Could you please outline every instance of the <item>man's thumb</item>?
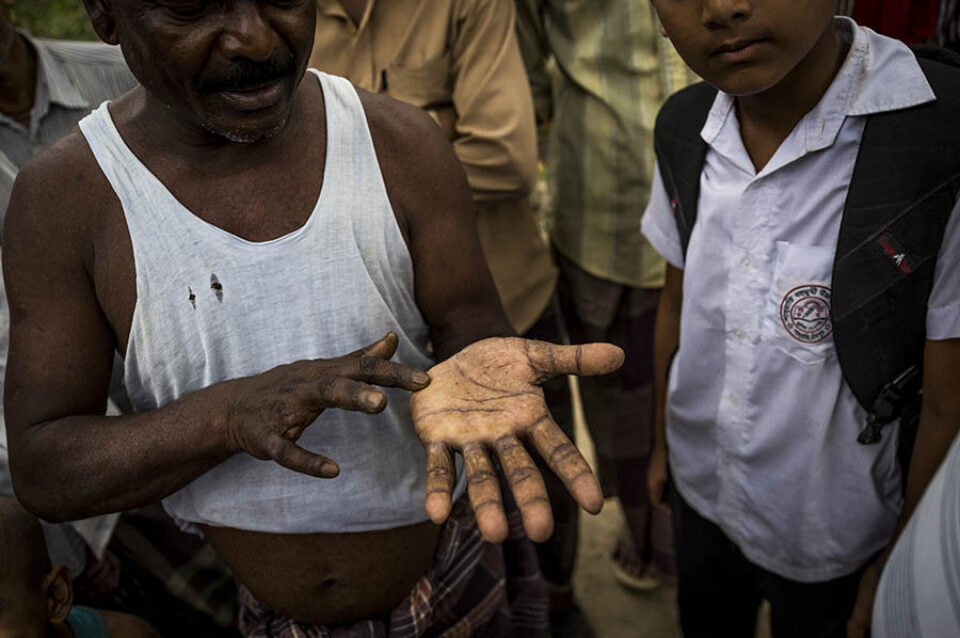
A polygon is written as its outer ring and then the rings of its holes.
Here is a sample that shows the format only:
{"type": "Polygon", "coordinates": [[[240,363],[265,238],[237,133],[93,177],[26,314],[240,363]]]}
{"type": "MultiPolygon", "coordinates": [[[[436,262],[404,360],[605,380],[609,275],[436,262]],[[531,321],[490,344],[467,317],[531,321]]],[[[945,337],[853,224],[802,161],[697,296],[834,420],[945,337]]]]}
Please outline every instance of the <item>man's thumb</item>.
{"type": "Polygon", "coordinates": [[[363,348],[359,353],[362,355],[372,356],[387,360],[391,358],[397,350],[398,344],[398,337],[394,332],[389,332],[377,341],[363,348]]]}

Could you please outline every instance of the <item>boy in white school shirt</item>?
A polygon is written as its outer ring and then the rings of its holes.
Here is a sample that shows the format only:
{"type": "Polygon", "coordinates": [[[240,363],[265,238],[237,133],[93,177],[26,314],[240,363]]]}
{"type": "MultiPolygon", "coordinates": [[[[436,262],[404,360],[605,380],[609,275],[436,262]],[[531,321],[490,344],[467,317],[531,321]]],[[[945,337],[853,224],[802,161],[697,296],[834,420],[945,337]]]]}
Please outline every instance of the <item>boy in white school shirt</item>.
{"type": "Polygon", "coordinates": [[[902,497],[895,424],[876,445],[859,445],[856,439],[867,417],[841,372],[832,335],[831,285],[840,223],[867,116],[915,107],[937,99],[914,54],[905,46],[833,15],[834,1],[746,0],[653,1],[665,32],[692,70],[719,89],[699,134],[706,146],[695,205],[700,209],[685,251],[677,222],[678,200],[670,197],[658,170],[642,232],[670,263],[655,332],[655,360],[658,388],[657,432],[649,479],[652,501],[662,503],[668,473],[676,489],[672,504],[677,545],[680,621],[686,636],[752,636],[760,600],[771,600],[773,636],[863,636],[868,631],[878,563],[939,463],[960,424],[960,352],[960,222],[955,189],[927,304],[922,409],[906,492],[902,497]]]}

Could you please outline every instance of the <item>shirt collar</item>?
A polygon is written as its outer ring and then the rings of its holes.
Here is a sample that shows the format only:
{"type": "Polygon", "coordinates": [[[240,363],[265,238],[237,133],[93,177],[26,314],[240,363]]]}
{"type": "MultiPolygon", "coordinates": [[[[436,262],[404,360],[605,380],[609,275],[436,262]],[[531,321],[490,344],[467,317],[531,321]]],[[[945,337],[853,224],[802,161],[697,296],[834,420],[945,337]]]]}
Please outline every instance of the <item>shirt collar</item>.
{"type": "MultiPolygon", "coordinates": [[[[842,37],[851,42],[847,57],[827,91],[818,103],[800,122],[807,152],[811,152],[832,146],[846,116],[860,116],[902,109],[933,101],[936,97],[912,51],[904,43],[882,36],[867,28],[861,27],[847,17],[837,16],[834,22],[842,37]]],[[[735,98],[719,90],[701,133],[702,139],[711,146],[730,119],[735,98]]]]}
{"type": "Polygon", "coordinates": [[[36,101],[35,108],[40,107],[45,112],[50,103],[55,103],[67,108],[78,108],[89,109],[90,105],[75,86],[68,73],[54,56],[49,51],[42,40],[37,40],[20,30],[20,35],[26,39],[36,53],[38,64],[36,101]]]}

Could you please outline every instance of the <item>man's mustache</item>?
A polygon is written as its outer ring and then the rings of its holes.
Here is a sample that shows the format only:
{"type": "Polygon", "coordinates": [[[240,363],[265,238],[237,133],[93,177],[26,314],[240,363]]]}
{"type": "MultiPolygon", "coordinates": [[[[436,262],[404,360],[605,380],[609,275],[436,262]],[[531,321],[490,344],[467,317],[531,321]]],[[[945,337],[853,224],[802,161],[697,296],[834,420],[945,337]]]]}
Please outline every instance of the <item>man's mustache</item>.
{"type": "Polygon", "coordinates": [[[269,84],[293,73],[296,67],[293,57],[276,56],[263,62],[253,62],[245,61],[235,63],[232,67],[217,72],[206,77],[199,81],[198,86],[199,91],[205,94],[228,91],[243,91],[269,84]]]}

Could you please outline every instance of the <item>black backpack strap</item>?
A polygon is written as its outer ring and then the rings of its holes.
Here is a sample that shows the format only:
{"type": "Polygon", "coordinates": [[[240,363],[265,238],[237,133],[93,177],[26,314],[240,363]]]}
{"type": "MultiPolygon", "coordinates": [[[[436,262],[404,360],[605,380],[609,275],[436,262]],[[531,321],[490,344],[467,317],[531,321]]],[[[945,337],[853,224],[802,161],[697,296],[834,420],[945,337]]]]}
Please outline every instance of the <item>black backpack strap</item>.
{"type": "Polygon", "coordinates": [[[717,89],[701,81],[678,92],[666,100],[657,117],[654,135],[654,145],[661,177],[670,200],[685,255],[696,217],[701,174],[708,146],[699,135],[717,94],[717,89]]]}
{"type": "Polygon", "coordinates": [[[833,272],[832,315],[836,348],[845,380],[862,406],[870,412],[869,427],[861,434],[861,442],[876,442],[883,423],[917,412],[922,373],[926,310],[943,233],[960,191],[960,58],[939,50],[917,50],[918,59],[937,98],[934,102],[906,109],[873,115],[867,119],[842,219],[833,272]]]}

